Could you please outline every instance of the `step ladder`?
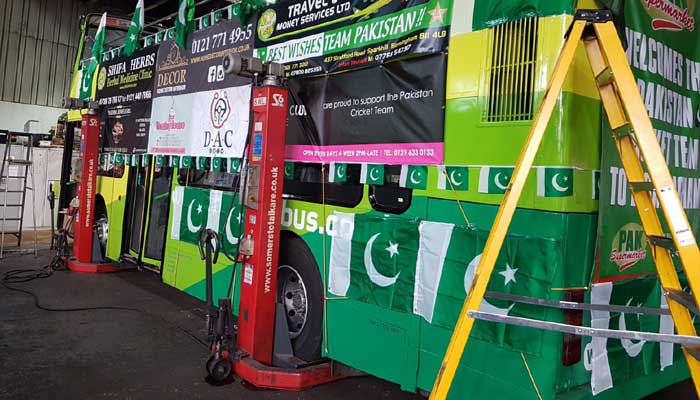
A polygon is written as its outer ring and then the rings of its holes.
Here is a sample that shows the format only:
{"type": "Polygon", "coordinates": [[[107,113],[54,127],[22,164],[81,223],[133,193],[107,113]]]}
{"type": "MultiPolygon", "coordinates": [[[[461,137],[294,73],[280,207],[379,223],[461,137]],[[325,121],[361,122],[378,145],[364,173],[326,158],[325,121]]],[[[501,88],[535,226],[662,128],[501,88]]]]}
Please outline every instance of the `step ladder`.
{"type": "MultiPolygon", "coordinates": [[[[5,143],[0,170],[0,205],[1,209],[0,242],[0,260],[4,257],[6,251],[5,244],[5,235],[11,235],[17,238],[17,249],[21,248],[24,210],[26,204],[27,190],[33,190],[34,186],[33,159],[33,135],[29,133],[2,131],[0,135],[5,134],[5,143]],[[27,185],[30,179],[31,186],[27,185]]],[[[32,203],[33,228],[34,232],[34,254],[37,255],[36,208],[32,203]]],[[[36,196],[32,196],[33,203],[36,196]]]]}
{"type": "MultiPolygon", "coordinates": [[[[700,253],[644,104],[609,11],[599,10],[578,10],[575,15],[574,21],[526,141],[489,235],[474,279],[462,309],[429,399],[445,399],[476,319],[518,325],[582,335],[615,338],[639,338],[642,333],[648,340],[681,343],[696,391],[700,395],[700,340],[697,336],[689,310],[697,311],[697,306],[700,302],[700,253]],[[656,267],[663,292],[678,335],[670,335],[591,328],[493,314],[479,311],[489,281],[530,170],[578,46],[582,42],[585,48],[622,163],[627,175],[632,193],[656,267]],[[685,292],[680,284],[672,256],[677,256],[687,278],[691,293],[685,292]],[[665,233],[653,202],[652,193],[657,198],[671,235],[665,233]],[[645,171],[651,180],[645,179],[645,171]]],[[[579,304],[579,309],[591,310],[593,305],[579,304]]],[[[541,305],[547,300],[537,299],[541,305]]]]}

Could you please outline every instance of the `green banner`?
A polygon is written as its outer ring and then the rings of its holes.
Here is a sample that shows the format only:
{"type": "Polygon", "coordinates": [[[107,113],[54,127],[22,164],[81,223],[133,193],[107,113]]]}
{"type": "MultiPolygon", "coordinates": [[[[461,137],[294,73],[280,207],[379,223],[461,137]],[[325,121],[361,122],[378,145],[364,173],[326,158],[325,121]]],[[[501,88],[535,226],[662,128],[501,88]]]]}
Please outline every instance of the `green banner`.
{"type": "MultiPolygon", "coordinates": [[[[636,77],[639,88],[654,127],[659,142],[693,231],[697,235],[700,224],[700,173],[698,169],[700,150],[700,50],[700,35],[697,22],[700,17],[700,3],[696,0],[684,0],[672,2],[664,0],[625,1],[624,13],[625,33],[628,45],[626,55],[636,77]]],[[[603,127],[600,191],[599,260],[595,278],[597,282],[617,280],[656,272],[652,255],[645,238],[624,171],[608,126],[603,127]]],[[[654,193],[654,201],[658,209],[658,201],[654,193]]]]}

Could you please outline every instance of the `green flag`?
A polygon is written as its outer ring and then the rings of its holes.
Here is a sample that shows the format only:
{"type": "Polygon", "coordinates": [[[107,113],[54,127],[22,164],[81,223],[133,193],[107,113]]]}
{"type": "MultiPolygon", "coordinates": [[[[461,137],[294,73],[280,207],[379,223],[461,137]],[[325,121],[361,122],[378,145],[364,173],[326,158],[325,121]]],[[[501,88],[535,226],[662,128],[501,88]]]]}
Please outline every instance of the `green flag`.
{"type": "Polygon", "coordinates": [[[384,185],[384,164],[362,164],[361,166],[360,183],[364,184],[377,185],[384,185]]]}
{"type": "Polygon", "coordinates": [[[132,166],[132,155],[130,154],[125,154],[124,157],[124,164],[128,166],[132,166]]]}
{"type": "Polygon", "coordinates": [[[336,225],[351,228],[338,230],[332,242],[331,252],[335,256],[330,262],[330,274],[328,290],[332,294],[344,296],[392,310],[409,313],[413,312],[412,296],[416,265],[419,233],[416,221],[401,217],[389,217],[336,213],[336,225]]]}
{"type": "Polygon", "coordinates": [[[239,204],[238,197],[231,192],[223,192],[221,204],[221,210],[219,214],[219,222],[218,229],[220,242],[225,253],[231,256],[235,256],[239,240],[239,235],[241,231],[240,226],[243,216],[239,204]]]}
{"type": "Polygon", "coordinates": [[[478,192],[486,194],[504,194],[509,185],[512,174],[513,174],[514,168],[510,167],[482,167],[480,171],[479,179],[478,192]]]}
{"type": "Polygon", "coordinates": [[[293,179],[294,177],[294,163],[292,162],[285,162],[284,167],[284,178],[287,179],[293,179]]]}
{"type": "MultiPolygon", "coordinates": [[[[476,273],[488,232],[448,224],[396,216],[360,215],[336,212],[336,225],[347,227],[336,232],[331,243],[328,282],[328,292],[395,311],[418,314],[430,324],[453,329],[476,273]]],[[[490,291],[547,298],[552,296],[549,288],[562,257],[561,242],[513,235],[508,235],[489,284],[490,291]]],[[[482,324],[474,332],[475,336],[488,342],[503,344],[534,353],[540,350],[541,342],[528,328],[489,324],[482,324]]],[[[527,305],[515,305],[507,300],[485,299],[480,306],[481,311],[498,314],[544,319],[544,309],[527,305]]]]}
{"type": "Polygon", "coordinates": [[[92,49],[91,48],[92,57],[87,68],[83,67],[81,71],[79,94],[80,99],[87,99],[92,97],[92,90],[94,83],[94,78],[99,68],[98,68],[103,56],[103,50],[107,13],[105,12],[102,16],[96,34],[92,49]]]}
{"type": "Polygon", "coordinates": [[[139,48],[139,41],[140,35],[144,25],[144,11],[143,0],[139,0],[136,6],[132,19],[131,24],[128,30],[126,37],[124,48],[124,54],[129,57],[133,52],[139,48]]]}
{"type": "Polygon", "coordinates": [[[400,187],[424,190],[427,188],[427,182],[428,172],[426,166],[414,165],[403,165],[401,169],[400,177],[399,182],[400,187]]]}
{"type": "Polygon", "coordinates": [[[178,45],[183,48],[186,48],[187,36],[195,30],[195,21],[194,17],[195,13],[195,7],[194,0],[179,0],[179,4],[177,16],[175,22],[175,40],[178,45]]]}
{"type": "Polygon", "coordinates": [[[181,164],[182,168],[191,168],[192,164],[192,157],[188,156],[182,156],[181,159],[181,164]]]}
{"type": "Polygon", "coordinates": [[[467,191],[469,187],[468,183],[469,181],[469,176],[468,167],[464,166],[438,166],[438,181],[437,188],[443,190],[467,191]]]}
{"type": "Polygon", "coordinates": [[[105,12],[102,16],[96,34],[92,49],[92,56],[94,57],[98,64],[102,61],[104,41],[105,37],[105,31],[106,25],[107,13],[105,12]]]}
{"type": "Polygon", "coordinates": [[[141,159],[141,165],[142,167],[146,167],[149,165],[149,161],[150,155],[144,154],[142,154],[141,159]]]}
{"type": "Polygon", "coordinates": [[[573,195],[574,179],[572,167],[537,167],[537,195],[540,197],[568,197],[573,195]]]}
{"type": "Polygon", "coordinates": [[[171,235],[173,239],[182,241],[194,244],[198,244],[199,231],[203,228],[210,227],[212,222],[214,229],[218,228],[219,221],[209,221],[211,213],[214,218],[218,217],[221,205],[221,192],[219,191],[188,187],[184,187],[178,186],[173,194],[173,214],[172,231],[171,235]]]}
{"type": "Polygon", "coordinates": [[[155,156],[155,166],[159,167],[163,167],[165,164],[164,156],[159,154],[155,156]]]}
{"type": "Polygon", "coordinates": [[[214,157],[213,159],[212,157],[211,167],[211,171],[216,172],[220,172],[221,170],[222,159],[219,157],[214,157]]]}
{"type": "Polygon", "coordinates": [[[229,158],[228,161],[228,172],[231,173],[236,173],[240,172],[241,160],[240,158],[229,158]]]}
{"type": "Polygon", "coordinates": [[[260,10],[264,8],[269,6],[271,4],[266,0],[243,0],[238,4],[232,5],[230,13],[237,15],[239,19],[242,26],[246,26],[250,17],[260,10]]]}
{"type": "Polygon", "coordinates": [[[170,155],[170,167],[177,168],[181,167],[180,166],[180,156],[176,155],[172,155],[171,157],[170,155]]]}
{"type": "Polygon", "coordinates": [[[195,167],[199,170],[206,170],[207,168],[208,162],[208,158],[206,157],[197,156],[197,167],[195,167]]]}
{"type": "Polygon", "coordinates": [[[119,153],[115,153],[113,159],[114,160],[113,163],[115,166],[123,166],[124,164],[124,158],[123,154],[119,153]]]}
{"type": "Polygon", "coordinates": [[[328,182],[333,183],[343,183],[347,181],[347,163],[339,163],[331,162],[329,166],[328,177],[328,182]]]}

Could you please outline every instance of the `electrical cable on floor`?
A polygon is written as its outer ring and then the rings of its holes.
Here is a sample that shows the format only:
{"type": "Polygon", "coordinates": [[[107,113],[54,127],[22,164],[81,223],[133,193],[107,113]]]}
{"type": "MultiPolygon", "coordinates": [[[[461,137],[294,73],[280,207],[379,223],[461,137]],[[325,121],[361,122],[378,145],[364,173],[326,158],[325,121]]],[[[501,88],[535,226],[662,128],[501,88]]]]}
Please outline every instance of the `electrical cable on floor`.
{"type": "Polygon", "coordinates": [[[179,325],[174,324],[160,316],[138,308],[115,306],[98,306],[66,308],[55,308],[42,305],[37,294],[27,289],[18,288],[10,285],[30,282],[32,280],[49,278],[56,271],[64,270],[65,266],[62,258],[58,256],[54,256],[49,264],[42,268],[26,269],[16,269],[5,272],[0,283],[8,290],[26,294],[33,298],[33,305],[38,309],[48,312],[78,312],[89,311],[112,310],[136,312],[146,315],[158,321],[171,328],[179,330],[204,347],[209,348],[209,344],[197,337],[197,335],[179,325]]]}

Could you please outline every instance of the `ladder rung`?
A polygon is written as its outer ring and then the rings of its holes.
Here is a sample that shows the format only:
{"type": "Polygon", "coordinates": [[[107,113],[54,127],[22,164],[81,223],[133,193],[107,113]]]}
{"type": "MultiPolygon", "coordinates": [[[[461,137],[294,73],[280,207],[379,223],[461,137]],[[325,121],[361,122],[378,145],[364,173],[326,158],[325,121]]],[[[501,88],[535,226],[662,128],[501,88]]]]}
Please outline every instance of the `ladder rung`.
{"type": "Polygon", "coordinates": [[[683,345],[682,344],[683,349],[690,355],[697,360],[700,361],[700,345],[696,345],[687,344],[683,345]]]}
{"type": "Polygon", "coordinates": [[[9,164],[23,165],[27,165],[27,166],[32,164],[32,161],[24,160],[7,160],[5,161],[9,164]]]}
{"type": "Polygon", "coordinates": [[[652,245],[665,248],[671,250],[675,250],[676,248],[672,238],[665,236],[649,235],[647,236],[652,245]]]}
{"type": "Polygon", "coordinates": [[[7,191],[1,188],[0,189],[0,193],[21,193],[24,191],[20,190],[7,190],[7,191]]]}
{"type": "Polygon", "coordinates": [[[690,311],[696,315],[700,315],[700,311],[697,306],[693,297],[688,293],[682,290],[672,289],[664,289],[664,293],[666,297],[677,303],[682,305],[690,311]]]}
{"type": "Polygon", "coordinates": [[[5,221],[18,221],[22,219],[20,218],[16,218],[13,217],[9,218],[0,218],[0,222],[5,221]]]}
{"type": "Polygon", "coordinates": [[[669,334],[664,334],[649,332],[597,328],[531,319],[504,315],[479,311],[470,310],[468,313],[469,317],[479,320],[527,327],[536,329],[554,331],[572,334],[579,336],[602,337],[613,339],[625,339],[642,340],[654,342],[659,342],[674,343],[684,345],[696,345],[700,346],[700,337],[696,336],[669,334]]]}
{"type": "Polygon", "coordinates": [[[629,184],[633,192],[647,192],[655,190],[655,189],[652,182],[643,181],[641,182],[635,182],[629,181],[629,184]]]}
{"type": "Polygon", "coordinates": [[[613,129],[613,134],[619,139],[629,136],[633,134],[633,130],[629,123],[627,123],[617,128],[613,129]]]}
{"type": "Polygon", "coordinates": [[[614,75],[611,68],[609,66],[602,70],[596,77],[596,81],[598,86],[604,86],[611,83],[613,81],[614,75]]]}
{"type": "Polygon", "coordinates": [[[25,179],[25,176],[5,176],[3,177],[0,178],[18,179],[25,179]]]}
{"type": "Polygon", "coordinates": [[[22,207],[22,204],[4,204],[1,206],[6,207],[22,207]]]}

